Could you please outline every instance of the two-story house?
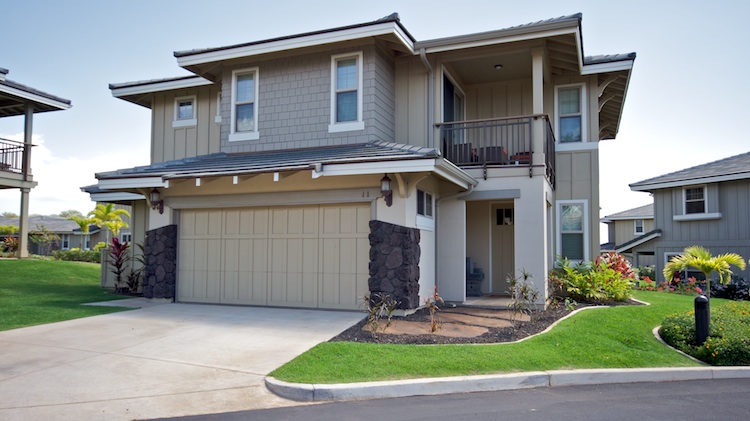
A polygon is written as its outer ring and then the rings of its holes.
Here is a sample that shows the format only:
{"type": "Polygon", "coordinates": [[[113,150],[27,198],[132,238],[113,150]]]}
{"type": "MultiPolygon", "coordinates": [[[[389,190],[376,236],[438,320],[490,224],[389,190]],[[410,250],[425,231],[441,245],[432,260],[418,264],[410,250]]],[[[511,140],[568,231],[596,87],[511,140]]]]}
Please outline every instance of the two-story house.
{"type": "MultiPolygon", "coordinates": [[[[674,256],[681,254],[686,247],[698,245],[708,248],[712,254],[737,253],[746,258],[750,257],[750,152],[738,155],[630,184],[631,190],[651,193],[654,199],[655,234],[632,246],[632,252],[636,255],[655,255],[656,272],[660,278],[665,264],[674,256]]],[[[750,280],[750,268],[744,271],[733,268],[735,275],[750,280]]],[[[700,271],[689,271],[688,276],[704,277],[700,271]]]]}
{"type": "Polygon", "coordinates": [[[38,184],[33,179],[31,167],[31,157],[34,114],[52,111],[64,110],[71,107],[71,101],[41,91],[6,78],[9,70],[0,67],[0,118],[19,116],[24,116],[23,131],[24,135],[23,142],[0,138],[0,189],[19,189],[20,193],[19,226],[19,242],[18,257],[28,257],[29,211],[29,200],[30,190],[38,184]]]}
{"type": "Polygon", "coordinates": [[[468,256],[487,274],[481,288],[484,294],[507,294],[507,276],[529,271],[539,291],[546,292],[546,276],[557,254],[576,260],[590,260],[599,253],[599,184],[598,142],[617,135],[635,54],[584,56],[579,14],[493,31],[417,42],[395,14],[376,21],[236,45],[176,52],[177,64],[195,75],[110,85],[113,96],[152,110],[151,165],[97,174],[98,184],[87,188],[93,199],[133,204],[133,239],[143,240],[148,230],[146,296],[176,297],[177,301],[355,309],[367,292],[389,294],[406,310],[420,306],[436,287],[446,301],[463,302],[466,296],[466,262],[468,256]]]}
{"type": "Polygon", "coordinates": [[[654,215],[653,204],[646,205],[608,215],[601,219],[601,223],[607,224],[608,242],[600,246],[602,252],[617,252],[624,255],[634,266],[655,266],[654,255],[644,251],[637,254],[633,254],[633,249],[639,245],[661,235],[660,231],[654,229],[654,215]]]}

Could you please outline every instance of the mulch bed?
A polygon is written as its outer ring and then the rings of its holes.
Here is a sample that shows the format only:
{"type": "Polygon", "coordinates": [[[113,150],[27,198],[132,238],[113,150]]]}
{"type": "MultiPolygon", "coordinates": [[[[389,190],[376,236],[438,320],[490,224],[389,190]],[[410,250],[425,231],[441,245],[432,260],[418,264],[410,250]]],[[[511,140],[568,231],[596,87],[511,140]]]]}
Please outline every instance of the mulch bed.
{"type": "MultiPolygon", "coordinates": [[[[500,328],[488,327],[488,332],[476,337],[448,337],[429,333],[420,335],[398,334],[389,334],[387,327],[384,334],[380,328],[376,334],[363,329],[367,323],[366,318],[329,341],[338,342],[343,341],[388,344],[483,344],[513,342],[541,332],[558,320],[571,313],[563,304],[556,307],[549,306],[547,310],[533,312],[529,322],[515,322],[513,327],[500,328]]],[[[418,322],[430,322],[429,311],[422,309],[413,314],[397,319],[418,322]]],[[[611,303],[608,305],[638,305],[639,303],[630,300],[623,303],[611,303]]],[[[579,308],[600,305],[596,303],[579,303],[575,308],[579,308]]],[[[380,319],[380,326],[386,325],[387,320],[380,319]]],[[[441,312],[437,312],[439,318],[441,312]]]]}

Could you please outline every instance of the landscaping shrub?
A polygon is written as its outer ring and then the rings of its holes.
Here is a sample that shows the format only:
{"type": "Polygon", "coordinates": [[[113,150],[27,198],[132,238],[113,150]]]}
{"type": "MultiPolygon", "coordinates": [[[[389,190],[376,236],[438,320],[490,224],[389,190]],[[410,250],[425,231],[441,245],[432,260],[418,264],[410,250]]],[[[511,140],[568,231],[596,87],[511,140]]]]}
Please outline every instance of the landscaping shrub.
{"type": "Polygon", "coordinates": [[[709,336],[703,345],[697,347],[695,339],[695,325],[694,312],[672,315],[664,319],[659,334],[670,345],[684,352],[709,364],[718,366],[737,365],[750,365],[750,302],[730,302],[716,309],[712,309],[711,322],[709,329],[709,336]]]}
{"type": "Polygon", "coordinates": [[[647,277],[647,278],[652,279],[650,280],[656,279],[656,271],[655,266],[651,265],[653,266],[639,266],[636,270],[638,277],[638,278],[643,279],[647,277]]]}
{"type": "Polygon", "coordinates": [[[615,257],[610,259],[598,259],[594,264],[584,263],[574,266],[566,259],[558,259],[557,268],[550,273],[549,279],[551,284],[566,291],[568,296],[576,301],[601,302],[624,301],[632,296],[634,272],[623,265],[619,258],[615,257]]]}
{"type": "Polygon", "coordinates": [[[750,283],[744,279],[734,278],[726,285],[716,282],[711,283],[711,297],[735,300],[743,300],[747,301],[750,300],[750,283]]]}
{"type": "Polygon", "coordinates": [[[69,250],[59,250],[53,252],[53,256],[56,260],[71,261],[76,261],[94,263],[101,263],[101,253],[97,251],[91,250],[82,250],[78,248],[73,248],[69,250]]]}

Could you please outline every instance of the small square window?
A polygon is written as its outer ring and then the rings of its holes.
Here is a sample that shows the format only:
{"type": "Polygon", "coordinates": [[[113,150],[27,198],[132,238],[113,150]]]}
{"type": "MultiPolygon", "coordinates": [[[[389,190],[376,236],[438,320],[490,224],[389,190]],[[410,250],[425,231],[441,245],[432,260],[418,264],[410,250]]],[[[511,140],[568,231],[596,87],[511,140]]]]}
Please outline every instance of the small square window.
{"type": "Polygon", "coordinates": [[[177,117],[178,120],[192,119],[194,115],[193,110],[193,100],[183,100],[178,102],[178,106],[177,117]]]}
{"type": "Polygon", "coordinates": [[[704,187],[697,187],[693,188],[687,188],[684,190],[685,204],[685,214],[698,214],[706,212],[705,195],[705,191],[704,187]]]}
{"type": "Polygon", "coordinates": [[[173,128],[192,126],[197,124],[196,113],[196,96],[189,96],[187,97],[181,97],[175,98],[174,107],[174,113],[173,128]]]}
{"type": "Polygon", "coordinates": [[[417,214],[427,217],[433,217],[433,198],[431,194],[421,190],[417,190],[417,214]]]}

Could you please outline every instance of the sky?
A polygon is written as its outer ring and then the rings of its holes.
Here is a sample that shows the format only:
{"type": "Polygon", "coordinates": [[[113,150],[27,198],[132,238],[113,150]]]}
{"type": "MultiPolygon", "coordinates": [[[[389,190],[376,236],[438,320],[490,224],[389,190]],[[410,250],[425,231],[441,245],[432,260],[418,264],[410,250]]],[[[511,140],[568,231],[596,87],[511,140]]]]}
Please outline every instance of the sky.
{"type": "MultiPolygon", "coordinates": [[[[233,44],[371,21],[398,11],[402,23],[417,40],[423,40],[493,30],[581,12],[585,55],[637,52],[617,139],[600,142],[600,217],[652,202],[648,193],[631,192],[627,184],[750,151],[748,128],[744,126],[748,113],[750,55],[748,55],[750,1],[630,1],[626,2],[541,0],[525,2],[465,0],[461,2],[386,0],[353,3],[327,0],[307,1],[259,1],[129,0],[125,2],[70,0],[65,2],[0,0],[3,17],[3,40],[0,44],[0,66],[11,71],[6,78],[73,101],[70,110],[38,114],[34,118],[32,170],[39,185],[30,192],[31,214],[55,214],[71,208],[85,213],[95,206],[79,187],[96,183],[94,173],[149,164],[150,110],[112,97],[108,84],[190,74],[177,66],[173,51],[233,44]]],[[[0,138],[22,139],[23,118],[0,118],[0,138]]],[[[19,212],[19,190],[0,191],[0,212],[19,212]]]]}

